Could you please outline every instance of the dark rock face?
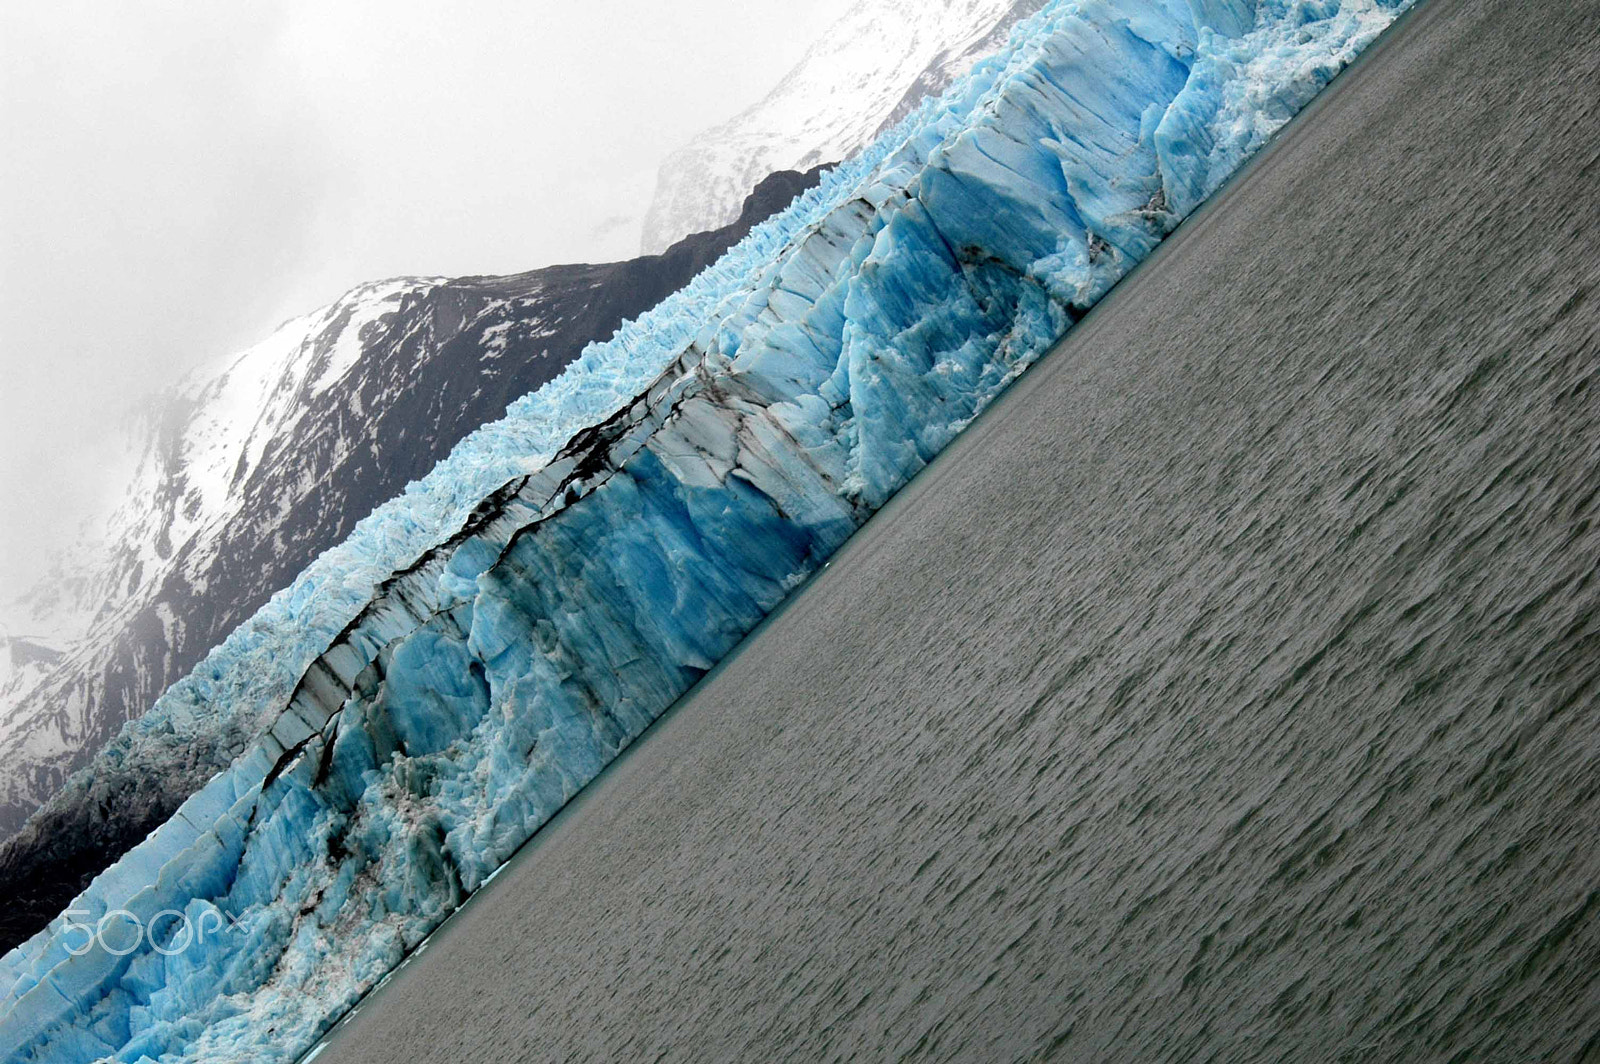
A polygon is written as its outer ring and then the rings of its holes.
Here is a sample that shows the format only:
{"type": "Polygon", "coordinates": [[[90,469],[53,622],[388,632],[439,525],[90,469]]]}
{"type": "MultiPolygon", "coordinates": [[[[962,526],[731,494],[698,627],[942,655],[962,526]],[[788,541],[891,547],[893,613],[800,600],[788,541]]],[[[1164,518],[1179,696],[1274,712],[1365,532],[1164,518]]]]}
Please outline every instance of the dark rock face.
{"type": "MultiPolygon", "coordinates": [[[[0,952],[40,929],[103,868],[169,817],[187,796],[227,762],[226,751],[197,745],[177,776],[151,780],[119,774],[114,765],[96,765],[88,785],[50,800],[118,731],[323,551],[343,540],[362,517],[425,473],[471,430],[501,415],[508,403],[555,377],[590,342],[608,338],[624,319],[636,317],[688,282],[759,223],[817,183],[824,168],[772,173],[755,188],[734,225],[687,237],[663,253],[618,263],[555,266],[515,275],[420,283],[401,292],[396,308],[359,328],[360,358],[332,387],[314,388],[352,316],[339,313],[314,337],[310,368],[297,375],[285,374],[272,400],[297,415],[229,485],[237,516],[179,543],[167,533],[193,499],[181,457],[169,447],[160,488],[150,501],[154,540],[171,562],[106,637],[74,649],[20,707],[25,733],[51,728],[65,738],[60,756],[31,760],[16,751],[3,771],[13,778],[0,807],[0,894],[11,901],[0,913],[0,952]]],[[[191,398],[165,409],[155,445],[177,438],[198,404],[191,398]]],[[[145,564],[132,548],[112,568],[122,586],[139,584],[145,564]]]]}

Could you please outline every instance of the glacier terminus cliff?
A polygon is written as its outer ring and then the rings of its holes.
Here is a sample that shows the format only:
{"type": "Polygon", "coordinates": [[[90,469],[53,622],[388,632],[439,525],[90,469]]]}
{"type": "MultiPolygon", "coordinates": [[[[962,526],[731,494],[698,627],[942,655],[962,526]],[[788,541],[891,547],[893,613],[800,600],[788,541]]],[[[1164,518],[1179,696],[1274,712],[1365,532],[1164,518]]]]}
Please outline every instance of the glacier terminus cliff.
{"type": "Polygon", "coordinates": [[[475,434],[305,571],[124,732],[124,750],[215,737],[238,755],[165,824],[100,876],[61,918],[0,961],[0,1060],[22,1062],[290,1060],[387,974],[537,829],[735,645],[1409,5],[1396,0],[1054,0],[1016,28],[1008,44],[770,219],[689,284],[475,434]],[[85,948],[84,926],[134,949],[85,948]],[[175,948],[178,926],[226,929],[175,948]]]}

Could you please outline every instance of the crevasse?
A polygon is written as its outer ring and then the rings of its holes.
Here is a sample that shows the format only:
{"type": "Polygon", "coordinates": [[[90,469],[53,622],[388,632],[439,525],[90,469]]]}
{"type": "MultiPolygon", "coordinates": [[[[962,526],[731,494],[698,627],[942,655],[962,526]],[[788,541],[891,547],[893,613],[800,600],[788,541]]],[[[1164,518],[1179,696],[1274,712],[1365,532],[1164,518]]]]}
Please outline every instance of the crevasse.
{"type": "Polygon", "coordinates": [[[1387,25],[1408,0],[1055,0],[1017,30],[1007,47],[751,235],[693,283],[465,441],[430,476],[375,513],[234,635],[117,741],[110,759],[152,771],[199,732],[224,736],[237,757],[158,831],[97,878],[66,915],[0,961],[0,1053],[4,1061],[268,1061],[292,1058],[390,970],[548,818],[716,662],[1387,25]],[[84,943],[95,924],[122,955],[84,943]]]}

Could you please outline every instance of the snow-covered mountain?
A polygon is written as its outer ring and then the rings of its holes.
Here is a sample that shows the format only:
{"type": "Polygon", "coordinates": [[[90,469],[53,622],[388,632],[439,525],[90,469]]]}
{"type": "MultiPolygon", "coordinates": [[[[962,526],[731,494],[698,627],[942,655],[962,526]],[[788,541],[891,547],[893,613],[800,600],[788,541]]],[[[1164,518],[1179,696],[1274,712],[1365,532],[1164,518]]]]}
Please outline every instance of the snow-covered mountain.
{"type": "Polygon", "coordinates": [[[645,218],[641,245],[645,254],[658,251],[685,234],[724,225],[737,214],[742,196],[763,174],[780,169],[802,169],[852,155],[929,94],[940,92],[979,59],[1003,46],[1014,24],[1040,8],[1044,0],[868,0],[855,5],[806,52],[802,59],[766,97],[726,123],[703,132],[662,164],[653,201],[645,218]]]}
{"type": "MultiPolygon", "coordinates": [[[[734,225],[681,241],[666,253],[619,263],[551,267],[506,277],[401,278],[361,285],[326,307],[286,322],[272,336],[241,354],[200,369],[149,405],[137,431],[142,451],[135,475],[103,531],[64,552],[60,562],[0,619],[0,838],[10,835],[110,738],[322,551],[345,538],[358,520],[433,467],[468,432],[502,415],[508,403],[550,379],[591,341],[601,340],[689,280],[758,222],[815,182],[817,174],[779,173],[763,181],[734,225]]],[[[171,812],[154,780],[150,792],[116,810],[136,839],[171,812]]],[[[224,763],[197,749],[174,801],[224,763]]],[[[95,844],[114,852],[120,843],[108,836],[95,844]]]]}

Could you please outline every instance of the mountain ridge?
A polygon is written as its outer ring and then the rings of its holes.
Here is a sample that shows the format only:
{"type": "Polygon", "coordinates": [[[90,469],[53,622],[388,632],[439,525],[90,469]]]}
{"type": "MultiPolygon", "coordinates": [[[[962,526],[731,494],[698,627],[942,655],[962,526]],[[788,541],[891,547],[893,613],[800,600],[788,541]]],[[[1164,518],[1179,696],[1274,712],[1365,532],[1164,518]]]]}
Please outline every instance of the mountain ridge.
{"type": "Polygon", "coordinates": [[[654,196],[643,222],[640,250],[647,253],[663,248],[680,234],[724,224],[735,215],[743,189],[762,173],[779,169],[804,169],[826,158],[847,158],[907,115],[924,97],[938,93],[981,58],[1002,46],[1014,25],[1043,6],[1043,0],[943,0],[933,5],[907,0],[878,0],[855,6],[826,32],[765,97],[728,121],[702,132],[667,158],[659,169],[654,196]]]}

